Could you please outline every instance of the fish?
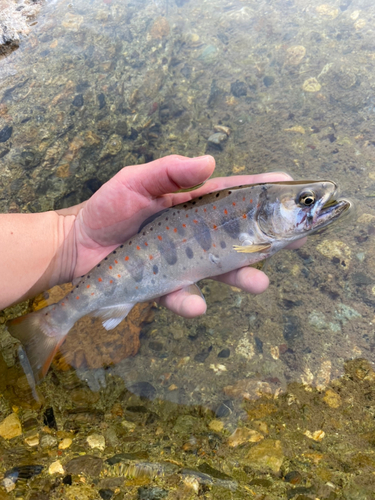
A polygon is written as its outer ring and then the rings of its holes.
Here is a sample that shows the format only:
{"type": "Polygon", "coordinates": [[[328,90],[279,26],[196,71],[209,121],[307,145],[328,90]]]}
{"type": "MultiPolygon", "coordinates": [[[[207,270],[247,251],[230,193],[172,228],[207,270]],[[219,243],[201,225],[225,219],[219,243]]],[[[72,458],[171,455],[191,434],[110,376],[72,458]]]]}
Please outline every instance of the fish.
{"type": "Polygon", "coordinates": [[[328,181],[288,181],[237,186],[210,193],[158,212],[144,221],[136,234],[109,254],[78,282],[73,290],[62,300],[43,309],[15,319],[8,323],[8,331],[22,344],[29,363],[22,363],[30,368],[37,384],[46,374],[55,354],[73,325],[83,316],[88,315],[101,318],[104,328],[111,330],[123,320],[136,303],[152,300],[174,291],[194,286],[198,281],[253,264],[271,256],[291,243],[334,222],[351,207],[351,202],[345,199],[337,200],[337,188],[335,182],[328,181]]]}

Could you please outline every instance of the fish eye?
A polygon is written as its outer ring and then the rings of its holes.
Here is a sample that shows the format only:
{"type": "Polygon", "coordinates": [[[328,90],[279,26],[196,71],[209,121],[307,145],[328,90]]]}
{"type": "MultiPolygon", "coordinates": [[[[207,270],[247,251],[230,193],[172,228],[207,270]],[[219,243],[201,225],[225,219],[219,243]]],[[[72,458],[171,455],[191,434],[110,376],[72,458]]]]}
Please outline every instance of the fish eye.
{"type": "Polygon", "coordinates": [[[298,203],[303,206],[311,206],[315,203],[316,199],[315,193],[311,191],[308,191],[301,193],[299,197],[298,203]]]}

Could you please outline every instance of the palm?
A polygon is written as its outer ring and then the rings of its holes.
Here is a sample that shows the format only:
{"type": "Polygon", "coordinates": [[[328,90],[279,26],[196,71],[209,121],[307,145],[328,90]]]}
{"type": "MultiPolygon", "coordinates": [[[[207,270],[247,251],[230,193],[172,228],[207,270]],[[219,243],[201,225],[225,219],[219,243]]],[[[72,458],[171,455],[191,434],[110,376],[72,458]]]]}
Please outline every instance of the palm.
{"type": "MultiPolygon", "coordinates": [[[[209,192],[237,185],[261,182],[287,180],[289,177],[282,173],[238,176],[211,179],[198,189],[190,192],[176,193],[180,188],[187,188],[203,183],[214,171],[214,158],[206,157],[191,159],[178,156],[169,156],[145,165],[128,167],[123,169],[104,185],[86,202],[77,208],[78,212],[75,226],[77,251],[77,261],[74,276],[85,274],[120,244],[136,233],[140,225],[145,219],[163,209],[209,192]]],[[[219,277],[223,281],[254,293],[262,292],[268,286],[268,279],[263,273],[251,268],[244,268],[219,277]]],[[[179,291],[162,298],[161,302],[179,314],[190,317],[205,312],[205,301],[196,295],[191,296],[187,291],[179,291]]]]}

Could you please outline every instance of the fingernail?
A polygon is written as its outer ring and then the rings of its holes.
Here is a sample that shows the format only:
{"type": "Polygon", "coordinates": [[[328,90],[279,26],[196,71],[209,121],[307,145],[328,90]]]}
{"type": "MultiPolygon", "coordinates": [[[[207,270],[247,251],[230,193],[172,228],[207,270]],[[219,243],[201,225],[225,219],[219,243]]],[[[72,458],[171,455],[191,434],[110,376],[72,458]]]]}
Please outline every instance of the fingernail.
{"type": "Polygon", "coordinates": [[[280,176],[280,180],[293,180],[293,179],[288,173],[281,171],[276,171],[272,172],[269,172],[264,175],[271,177],[280,176]]]}

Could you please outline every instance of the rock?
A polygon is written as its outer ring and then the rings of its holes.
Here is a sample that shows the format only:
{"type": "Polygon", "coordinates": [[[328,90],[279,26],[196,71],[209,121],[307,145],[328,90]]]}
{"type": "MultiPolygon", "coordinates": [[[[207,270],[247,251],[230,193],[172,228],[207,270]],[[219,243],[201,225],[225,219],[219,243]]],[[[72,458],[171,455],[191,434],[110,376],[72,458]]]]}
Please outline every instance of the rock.
{"type": "Polygon", "coordinates": [[[325,436],[325,432],[323,430],[319,430],[312,432],[308,430],[307,429],[304,433],[305,436],[313,440],[318,442],[322,441],[325,436]]]}
{"type": "Polygon", "coordinates": [[[151,39],[160,40],[166,36],[170,33],[170,29],[169,24],[166,18],[164,17],[160,17],[155,20],[155,21],[150,30],[149,35],[151,39]]]}
{"type": "Polygon", "coordinates": [[[73,441],[71,438],[65,438],[59,443],[58,447],[61,451],[62,450],[66,449],[70,447],[73,441]]]}
{"type": "Polygon", "coordinates": [[[52,463],[51,463],[48,470],[49,474],[64,474],[65,472],[63,467],[60,461],[58,460],[52,463]]]}
{"type": "Polygon", "coordinates": [[[83,16],[77,15],[72,14],[68,12],[65,16],[65,18],[61,25],[67,29],[73,31],[78,31],[83,21],[83,16]]]}
{"type": "Polygon", "coordinates": [[[25,442],[28,446],[33,447],[38,446],[39,444],[39,435],[37,432],[37,434],[30,436],[26,438],[25,437],[25,442]]]}
{"type": "Polygon", "coordinates": [[[102,451],[105,449],[105,437],[99,434],[93,434],[87,437],[87,442],[89,446],[93,449],[97,448],[102,451]]]}
{"type": "Polygon", "coordinates": [[[339,394],[330,389],[327,389],[323,398],[323,400],[329,407],[333,408],[337,408],[341,406],[341,398],[339,394]]]}
{"type": "Polygon", "coordinates": [[[224,427],[224,423],[221,420],[215,419],[209,423],[209,428],[215,432],[220,432],[222,431],[224,427]]]}
{"type": "Polygon", "coordinates": [[[160,500],[164,498],[168,495],[168,491],[159,487],[150,487],[152,488],[144,487],[140,487],[138,490],[138,500],[160,500]]]}
{"type": "Polygon", "coordinates": [[[8,440],[21,435],[22,433],[22,428],[21,423],[17,414],[13,413],[6,417],[0,424],[0,436],[3,438],[8,440]]]}
{"type": "Polygon", "coordinates": [[[148,382],[137,382],[128,386],[128,388],[132,393],[137,395],[142,398],[153,400],[155,398],[156,394],[156,389],[148,382]]]}
{"type": "Polygon", "coordinates": [[[72,106],[81,107],[85,104],[84,103],[83,95],[79,94],[75,96],[72,103],[74,105],[72,106]]]}
{"type": "Polygon", "coordinates": [[[278,473],[283,462],[284,456],[280,440],[265,439],[264,441],[250,449],[246,457],[245,456],[244,464],[257,469],[271,469],[273,473],[278,473]]]}
{"type": "Polygon", "coordinates": [[[230,350],[229,348],[225,348],[223,349],[218,353],[218,357],[221,358],[228,358],[230,355],[230,350]]]}
{"type": "Polygon", "coordinates": [[[238,80],[237,81],[231,84],[231,92],[233,96],[237,97],[246,96],[247,94],[247,86],[245,83],[238,80]]]}
{"type": "Polygon", "coordinates": [[[11,126],[6,126],[1,130],[0,131],[0,143],[6,142],[11,136],[13,131],[13,127],[11,126]]]}
{"type": "Polygon", "coordinates": [[[221,125],[217,125],[213,127],[216,132],[219,132],[224,133],[228,136],[230,135],[231,131],[232,130],[228,127],[221,125]]]}
{"type": "Polygon", "coordinates": [[[47,434],[45,435],[43,435],[40,440],[40,445],[42,449],[50,449],[56,446],[57,444],[57,440],[54,436],[47,434]]]}
{"type": "Polygon", "coordinates": [[[220,146],[223,142],[227,140],[228,137],[227,134],[223,133],[216,133],[214,134],[213,134],[208,138],[208,142],[215,145],[220,146]]]}
{"type": "Polygon", "coordinates": [[[114,494],[114,492],[110,489],[100,489],[99,492],[100,497],[104,500],[110,500],[114,494]]]}
{"type": "Polygon", "coordinates": [[[103,463],[102,459],[88,455],[84,455],[73,459],[68,462],[65,466],[66,472],[69,474],[76,475],[85,474],[94,477],[99,475],[101,471],[103,463]]]}
{"type": "Polygon", "coordinates": [[[263,82],[266,87],[270,87],[274,83],[275,79],[274,77],[270,76],[266,76],[263,78],[263,82]]]}
{"type": "Polygon", "coordinates": [[[105,158],[109,156],[114,156],[118,154],[121,150],[123,146],[123,142],[121,137],[117,134],[113,134],[109,139],[105,146],[104,147],[100,155],[101,159],[105,158]]]}
{"type": "Polygon", "coordinates": [[[314,92],[318,92],[321,88],[321,86],[319,82],[318,82],[316,78],[312,77],[304,81],[302,87],[304,91],[314,93],[314,92]]]}
{"type": "Polygon", "coordinates": [[[286,54],[285,64],[295,66],[300,64],[306,53],[306,51],[305,47],[301,46],[292,46],[287,49],[286,54]]]}
{"type": "Polygon", "coordinates": [[[289,471],[285,476],[285,481],[289,482],[291,484],[295,485],[301,483],[302,479],[302,478],[301,474],[297,471],[289,471]]]}
{"type": "Polygon", "coordinates": [[[331,259],[336,258],[340,260],[340,261],[345,260],[351,260],[351,250],[349,246],[343,242],[338,240],[330,241],[332,240],[324,240],[316,247],[319,252],[326,257],[331,258],[331,259]]]}
{"type": "Polygon", "coordinates": [[[247,442],[251,442],[255,443],[260,441],[264,439],[264,436],[258,432],[254,430],[245,427],[237,428],[233,433],[228,439],[228,445],[231,447],[236,447],[242,444],[247,442]]]}
{"type": "Polygon", "coordinates": [[[198,418],[188,415],[182,415],[177,418],[177,419],[175,424],[172,429],[174,433],[181,434],[189,434],[194,431],[197,430],[198,424],[198,418]]]}

